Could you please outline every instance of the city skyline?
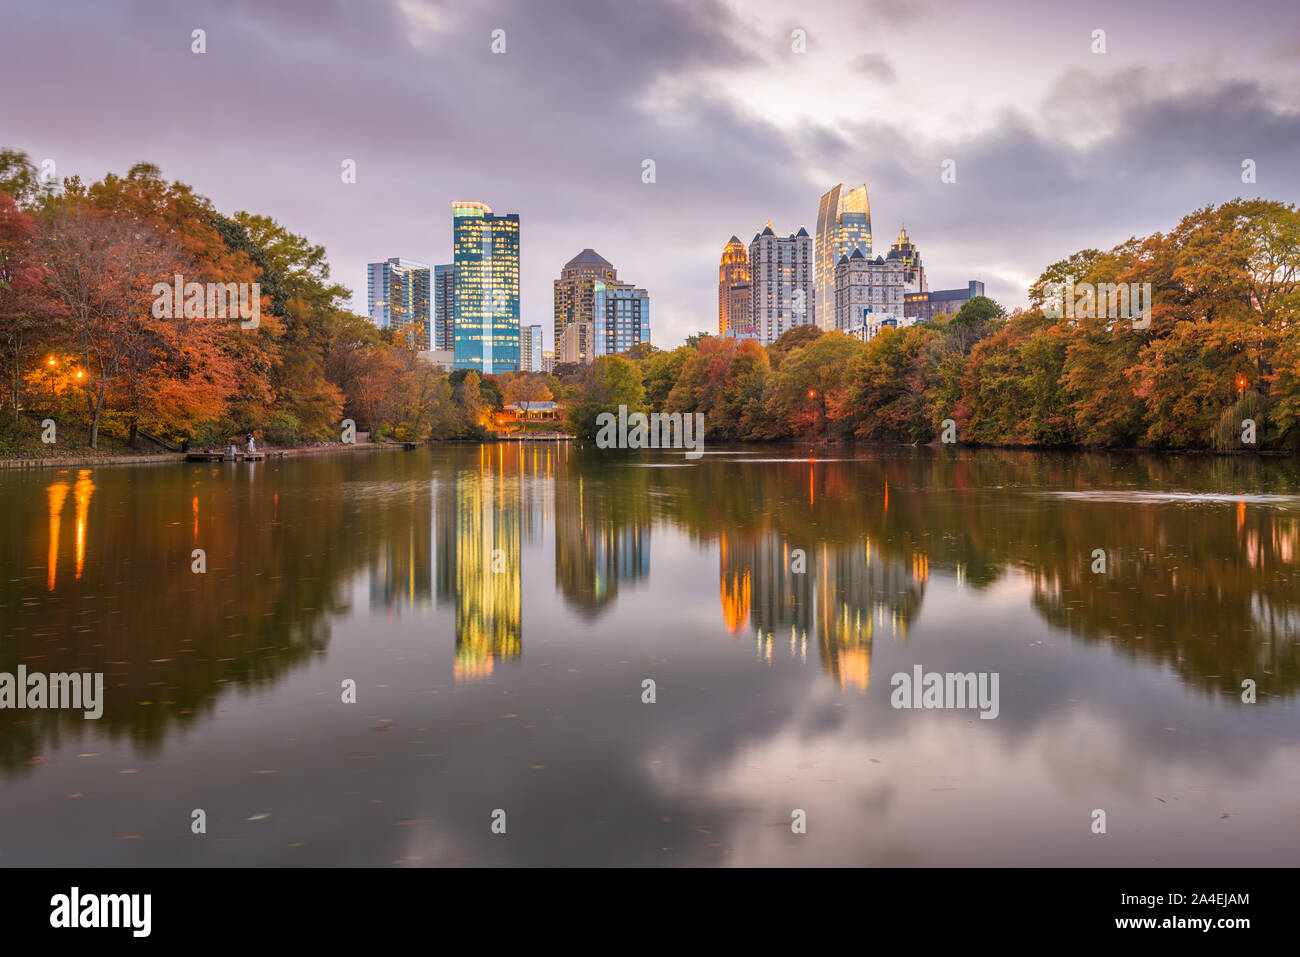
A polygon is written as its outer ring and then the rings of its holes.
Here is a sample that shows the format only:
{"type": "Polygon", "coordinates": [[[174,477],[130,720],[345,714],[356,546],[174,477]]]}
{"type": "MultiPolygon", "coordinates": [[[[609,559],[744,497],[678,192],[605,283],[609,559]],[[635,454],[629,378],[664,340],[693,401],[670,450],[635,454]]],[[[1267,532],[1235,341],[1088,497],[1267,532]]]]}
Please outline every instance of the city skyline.
{"type": "Polygon", "coordinates": [[[415,0],[376,5],[210,7],[203,3],[159,5],[148,1],[115,8],[87,3],[16,8],[13,35],[29,38],[6,52],[5,76],[42,76],[42,98],[17,98],[6,111],[9,144],[88,182],[146,159],[225,209],[257,209],[326,248],[334,279],[352,289],[352,310],[365,313],[365,263],[396,252],[430,263],[448,262],[443,209],[462,196],[484,196],[528,222],[530,255],[522,263],[523,323],[541,322],[550,283],[570,250],[593,244],[630,270],[656,298],[656,343],[667,348],[715,325],[717,249],[737,229],[766,221],[814,229],[818,197],[835,182],[867,182],[884,236],[904,220],[932,266],[931,286],[950,289],[980,276],[992,297],[1013,309],[1044,266],[1082,247],[1104,248],[1174,223],[1189,207],[1243,196],[1285,200],[1300,191],[1300,122],[1292,108],[1300,82],[1300,10],[1279,2],[1243,3],[1234,18],[1182,17],[1172,26],[1166,11],[1110,2],[1051,12],[1014,0],[977,10],[938,0],[912,6],[870,2],[849,15],[823,1],[788,8],[732,3],[646,3],[633,11],[504,2],[473,10],[415,0]],[[204,103],[203,129],[242,129],[248,101],[261,104],[259,149],[157,121],[204,103]],[[385,115],[370,105],[393,92],[439,121],[413,125],[401,149],[393,148],[385,115]],[[591,113],[621,118],[620,135],[597,143],[567,133],[591,113]],[[639,40],[643,53],[632,62],[602,43],[615,23],[639,40]],[[967,63],[974,82],[958,84],[938,63],[967,63]],[[1092,53],[1092,30],[1107,29],[1107,53],[1092,53]],[[347,158],[356,161],[356,183],[342,183],[339,168],[347,158]],[[206,54],[191,53],[191,31],[206,30],[206,54]],[[506,30],[506,53],[491,53],[491,31],[506,30]],[[1245,159],[1257,163],[1257,183],[1241,182],[1245,159]],[[956,162],[956,183],[940,182],[946,159],[956,162]],[[795,29],[806,31],[806,53],[791,51],[795,29]],[[641,181],[646,158],[656,161],[654,184],[641,181]],[[611,228],[611,208],[637,228],[611,228]],[[114,75],[115,87],[87,82],[96,75],[114,75]],[[1020,81],[1027,72],[1042,79],[1031,92],[1020,81]],[[481,140],[471,154],[461,145],[471,133],[481,140]],[[75,68],[49,72],[55,59],[75,68]]]}

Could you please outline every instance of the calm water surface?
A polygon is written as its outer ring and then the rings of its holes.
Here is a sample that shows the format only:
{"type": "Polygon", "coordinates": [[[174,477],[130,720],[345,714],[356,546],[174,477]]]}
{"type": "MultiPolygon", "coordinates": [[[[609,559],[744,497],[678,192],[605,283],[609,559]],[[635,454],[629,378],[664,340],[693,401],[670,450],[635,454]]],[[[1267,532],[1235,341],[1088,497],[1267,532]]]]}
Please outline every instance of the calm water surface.
{"type": "Polygon", "coordinates": [[[0,710],[0,865],[487,865],[508,864],[885,865],[1300,865],[1300,465],[1287,460],[895,450],[714,449],[695,463],[669,453],[623,458],[588,448],[538,444],[325,455],[265,463],[0,473],[8,547],[0,556],[0,671],[105,672],[103,719],[56,711],[0,710]],[[894,710],[889,679],[920,664],[926,671],[999,673],[1000,715],[991,721],[970,710],[894,710]],[[791,834],[792,809],[807,812],[807,834],[791,834]],[[1107,835],[1091,833],[1092,810],[1107,811],[1107,835]],[[194,808],[207,811],[207,834],[190,832],[194,808]],[[1258,703],[1240,701],[1245,678],[1258,682],[1258,703]],[[194,548],[206,550],[207,574],[191,572],[194,548]],[[507,834],[491,833],[493,810],[506,811],[507,834]],[[1097,548],[1109,556],[1105,575],[1090,570],[1097,548]],[[344,680],[356,681],[357,704],[342,703],[344,680]],[[644,679],[656,681],[656,703],[641,702],[644,679]],[[795,548],[806,553],[806,572],[790,572],[795,548]]]}

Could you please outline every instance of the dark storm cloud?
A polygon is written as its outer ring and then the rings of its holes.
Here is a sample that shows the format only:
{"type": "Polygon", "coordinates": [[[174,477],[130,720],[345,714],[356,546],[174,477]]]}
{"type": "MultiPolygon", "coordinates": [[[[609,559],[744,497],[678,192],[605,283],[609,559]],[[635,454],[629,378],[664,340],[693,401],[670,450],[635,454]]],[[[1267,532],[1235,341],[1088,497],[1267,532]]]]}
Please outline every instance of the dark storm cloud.
{"type": "Polygon", "coordinates": [[[990,295],[1013,302],[1023,298],[1024,289],[977,270],[1005,258],[1031,273],[1088,245],[1106,249],[1131,237],[1169,229],[1194,208],[1240,196],[1260,196],[1291,202],[1300,194],[1300,173],[1293,160],[1300,148],[1300,114],[1276,107],[1260,86],[1239,79],[1172,93],[1147,71],[1133,70],[1109,78],[1077,71],[1067,75],[1050,92],[1039,117],[1008,109],[996,124],[975,137],[921,142],[899,126],[865,123],[855,126],[838,161],[841,168],[868,162],[877,247],[897,231],[892,213],[905,220],[926,261],[932,287],[963,286],[968,278],[984,278],[990,295]],[[1258,182],[1242,184],[1242,160],[1250,158],[1257,163],[1258,182]],[[939,173],[946,158],[956,161],[957,183],[944,184],[939,173]],[[957,262],[977,264],[962,272],[957,262]],[[872,144],[865,155],[856,146],[872,144]]]}
{"type": "MultiPolygon", "coordinates": [[[[391,255],[442,263],[450,259],[449,201],[472,198],[522,216],[523,319],[550,328],[550,283],[568,257],[591,245],[652,294],[655,342],[668,345],[715,322],[717,255],[733,232],[746,240],[770,218],[779,233],[814,226],[818,198],[834,181],[867,182],[881,249],[905,219],[936,287],[983,278],[991,293],[1013,304],[1024,300],[1023,278],[1083,245],[1105,246],[1173,225],[1188,210],[1240,194],[1295,198],[1297,125],[1272,76],[1205,78],[1196,86],[1174,84],[1160,65],[1125,70],[1097,61],[1045,70],[1029,67],[1014,101],[991,99],[975,132],[945,137],[887,101],[865,105],[859,85],[825,86],[816,40],[830,28],[809,22],[809,54],[792,58],[785,13],[755,6],[768,20],[719,2],[500,2],[489,5],[422,2],[141,2],[111,6],[91,2],[19,7],[4,14],[0,82],[31,93],[8,100],[0,143],[57,160],[59,174],[94,179],[146,159],[210,197],[220,209],[263,212],[327,247],[335,278],[358,291],[353,307],[364,312],[364,263],[391,255]],[[958,165],[958,184],[940,184],[940,163],[951,157],[958,165]],[[1243,158],[1258,162],[1259,184],[1240,184],[1243,158]],[[340,162],[350,158],[359,165],[356,185],[340,182],[340,162]],[[207,54],[189,52],[193,29],[207,31],[207,54]],[[507,54],[491,54],[491,33],[506,30],[507,54]],[[640,181],[644,159],[656,161],[656,184],[640,181]]],[[[840,60],[845,79],[868,76],[895,97],[912,96],[911,81],[951,68],[958,92],[979,88],[978,62],[921,61],[887,45],[893,35],[944,37],[934,10],[894,19],[886,6],[841,21],[860,45],[840,60]]],[[[1268,37],[1248,19],[1232,29],[1268,37]]],[[[1184,36],[1176,57],[1196,58],[1184,36]]]]}

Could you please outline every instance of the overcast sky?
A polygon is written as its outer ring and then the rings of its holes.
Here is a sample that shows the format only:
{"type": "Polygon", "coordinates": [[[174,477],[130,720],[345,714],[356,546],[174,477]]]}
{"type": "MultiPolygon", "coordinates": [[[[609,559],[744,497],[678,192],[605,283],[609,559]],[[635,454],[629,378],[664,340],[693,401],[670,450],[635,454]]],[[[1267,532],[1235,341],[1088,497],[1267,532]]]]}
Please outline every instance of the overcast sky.
{"type": "Polygon", "coordinates": [[[652,296],[652,341],[672,347],[693,331],[716,329],[718,257],[733,232],[747,243],[769,218],[778,234],[814,227],[819,195],[836,182],[868,184],[877,249],[885,251],[905,219],[934,289],[983,279],[991,296],[1014,308],[1042,267],[1075,251],[1167,229],[1198,206],[1245,195],[1295,202],[1300,193],[1300,5],[1291,0],[1046,2],[1042,0],[801,0],[794,2],[723,0],[115,0],[0,0],[0,143],[56,162],[57,173],[92,180],[145,159],[210,198],[220,210],[264,213],[326,247],[335,279],[354,289],[353,308],[365,312],[365,263],[395,255],[435,263],[451,261],[451,201],[476,200],[521,216],[522,322],[543,324],[550,348],[553,281],[565,261],[590,245],[652,296]],[[1242,160],[1257,162],[1257,183],[1242,184],[1242,160]],[[357,161],[357,183],[341,182],[343,160],[357,161]],[[194,29],[206,30],[206,54],[191,53],[194,29]],[[956,161],[957,183],[940,182],[945,159],[956,161]],[[641,182],[645,158],[656,162],[657,183],[641,182]],[[495,29],[505,30],[505,54],[490,51],[495,29]],[[1106,53],[1092,53],[1094,30],[1105,30],[1106,53]],[[795,29],[806,31],[806,53],[791,50],[795,29]]]}

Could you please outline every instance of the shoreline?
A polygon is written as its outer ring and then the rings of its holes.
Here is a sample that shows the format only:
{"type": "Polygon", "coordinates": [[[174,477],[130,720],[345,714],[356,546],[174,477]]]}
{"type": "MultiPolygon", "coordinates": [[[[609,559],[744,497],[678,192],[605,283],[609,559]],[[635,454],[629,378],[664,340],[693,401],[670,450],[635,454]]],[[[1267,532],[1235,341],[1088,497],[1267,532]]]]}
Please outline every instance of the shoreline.
{"type": "MultiPolygon", "coordinates": [[[[45,458],[14,458],[0,457],[0,470],[19,470],[85,468],[126,465],[186,464],[190,453],[184,452],[161,452],[157,453],[50,456],[45,458]]],[[[359,450],[380,450],[403,449],[403,443],[363,443],[351,445],[337,444],[288,448],[268,448],[261,450],[268,462],[272,460],[335,452],[355,452],[359,450]]]]}
{"type": "MultiPolygon", "coordinates": [[[[794,446],[823,450],[838,448],[893,449],[921,448],[937,451],[945,448],[1030,453],[1103,454],[1183,456],[1288,458],[1298,456],[1296,451],[1281,449],[1242,450],[1185,449],[1149,449],[1118,446],[1096,447],[1073,445],[1034,446],[1001,444],[963,444],[887,442],[867,440],[850,441],[823,438],[724,442],[725,446],[753,447],[794,446]]],[[[189,453],[159,452],[136,454],[76,455],[42,458],[11,458],[0,456],[0,470],[16,470],[91,468],[102,466],[178,464],[186,463],[189,453]]],[[[268,460],[330,453],[405,449],[406,445],[400,441],[346,445],[341,443],[287,448],[268,448],[261,451],[268,460]]],[[[499,438],[477,440],[455,439],[417,443],[415,447],[473,444],[491,445],[515,440],[499,438]]],[[[584,445],[583,441],[567,435],[564,439],[584,445]]]]}

